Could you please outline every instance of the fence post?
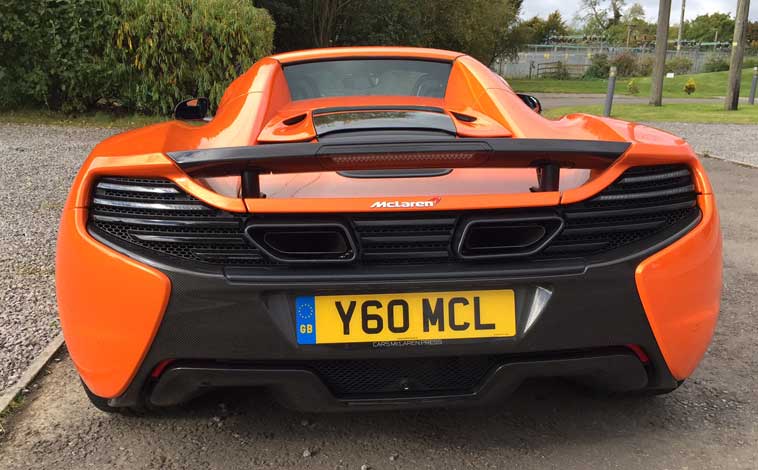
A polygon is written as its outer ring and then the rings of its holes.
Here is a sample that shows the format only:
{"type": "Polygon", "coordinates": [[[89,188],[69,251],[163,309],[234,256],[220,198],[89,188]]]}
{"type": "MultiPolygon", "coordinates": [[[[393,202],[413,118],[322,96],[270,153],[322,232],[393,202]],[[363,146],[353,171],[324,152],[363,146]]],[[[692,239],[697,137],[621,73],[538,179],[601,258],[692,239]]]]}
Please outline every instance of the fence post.
{"type": "Polygon", "coordinates": [[[610,117],[611,113],[615,89],[617,70],[617,66],[611,66],[610,69],[608,86],[604,109],[604,117],[610,117]]]}
{"type": "Polygon", "coordinates": [[[752,70],[754,71],[751,88],[749,96],[749,102],[750,106],[755,104],[756,90],[758,87],[758,66],[757,66],[752,70]]]}

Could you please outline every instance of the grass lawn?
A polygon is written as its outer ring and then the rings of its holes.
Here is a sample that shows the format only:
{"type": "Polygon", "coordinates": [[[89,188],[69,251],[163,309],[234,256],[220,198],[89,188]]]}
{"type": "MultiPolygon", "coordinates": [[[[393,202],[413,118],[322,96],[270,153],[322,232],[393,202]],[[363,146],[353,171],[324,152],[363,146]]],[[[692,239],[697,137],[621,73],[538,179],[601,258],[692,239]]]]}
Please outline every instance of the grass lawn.
{"type": "MultiPolygon", "coordinates": [[[[676,103],[655,107],[644,104],[636,105],[615,105],[612,109],[612,117],[630,121],[686,122],[719,123],[758,124],[758,105],[741,105],[737,111],[724,111],[723,104],[683,103],[676,103]]],[[[590,106],[562,107],[550,109],[545,112],[545,117],[556,118],[568,114],[577,112],[601,115],[603,111],[603,105],[592,105],[590,106]]]]}
{"type": "MultiPolygon", "coordinates": [[[[725,96],[728,71],[683,75],[678,75],[673,78],[664,78],[664,97],[691,98],[704,98],[725,96]],[[687,95],[682,89],[689,78],[694,78],[696,85],[696,91],[691,95],[687,95]]],[[[512,79],[507,81],[517,92],[570,93],[607,93],[607,80],[589,79],[562,80],[548,79],[512,79]]],[[[748,96],[753,74],[753,69],[743,69],[740,92],[741,96],[748,96]]],[[[639,96],[650,96],[651,77],[636,77],[634,79],[639,89],[639,96]]],[[[615,92],[628,95],[627,84],[632,78],[618,78],[615,92]]]]}
{"type": "Polygon", "coordinates": [[[0,112],[0,123],[61,125],[83,127],[122,128],[136,128],[167,120],[168,118],[159,116],[129,115],[119,116],[103,112],[87,113],[76,115],[68,115],[56,112],[40,110],[19,110],[15,111],[0,112]]]}

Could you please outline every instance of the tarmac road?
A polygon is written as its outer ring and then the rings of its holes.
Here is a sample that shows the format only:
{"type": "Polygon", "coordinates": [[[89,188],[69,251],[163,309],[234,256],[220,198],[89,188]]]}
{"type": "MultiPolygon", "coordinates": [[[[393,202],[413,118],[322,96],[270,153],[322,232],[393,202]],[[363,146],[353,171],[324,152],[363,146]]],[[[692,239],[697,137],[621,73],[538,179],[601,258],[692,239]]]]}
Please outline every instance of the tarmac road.
{"type": "MultiPolygon", "coordinates": [[[[594,93],[542,93],[536,92],[532,94],[538,98],[546,110],[552,108],[574,106],[599,105],[604,104],[606,95],[594,93]]],[[[724,97],[717,97],[715,98],[665,98],[663,102],[669,104],[676,103],[695,104],[699,103],[708,104],[724,104],[724,97]]],[[[649,96],[633,96],[616,93],[614,96],[614,104],[648,104],[649,100],[649,96]]],[[[747,103],[747,98],[741,97],[741,103],[747,103]]]]}
{"type": "Polygon", "coordinates": [[[659,397],[607,397],[558,381],[528,383],[496,409],[438,410],[415,412],[309,415],[284,410],[261,392],[218,393],[193,402],[192,406],[154,415],[131,417],[103,414],[89,405],[65,352],[32,387],[23,406],[4,421],[5,432],[0,438],[0,469],[52,468],[61,469],[108,468],[202,468],[225,469],[277,468],[310,469],[478,468],[563,469],[758,469],[758,318],[755,303],[758,281],[758,170],[719,160],[704,159],[718,195],[724,232],[725,268],[722,314],[712,346],[694,376],[673,394],[659,397]]]}

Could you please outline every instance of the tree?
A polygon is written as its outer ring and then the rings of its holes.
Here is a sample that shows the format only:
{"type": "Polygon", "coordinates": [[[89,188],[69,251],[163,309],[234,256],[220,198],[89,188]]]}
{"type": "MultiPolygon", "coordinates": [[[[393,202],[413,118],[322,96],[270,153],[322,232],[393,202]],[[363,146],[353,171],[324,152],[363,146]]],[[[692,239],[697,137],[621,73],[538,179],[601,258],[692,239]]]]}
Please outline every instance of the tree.
{"type": "Polygon", "coordinates": [[[657,24],[646,21],[646,14],[644,9],[641,4],[635,2],[627,11],[623,19],[623,23],[626,27],[627,31],[626,41],[626,45],[630,47],[632,41],[639,37],[645,37],[650,38],[655,37],[657,26],[657,24]]]}
{"type": "Polygon", "coordinates": [[[352,0],[311,0],[311,18],[313,18],[313,25],[312,30],[314,37],[314,43],[316,47],[326,47],[330,46],[335,38],[335,30],[340,15],[344,13],[352,0]]]}
{"type": "Polygon", "coordinates": [[[337,45],[395,45],[429,47],[462,51],[488,64],[500,55],[514,53],[525,38],[518,21],[522,0],[469,0],[462,2],[455,0],[373,0],[369,2],[342,0],[261,0],[258,5],[269,9],[277,24],[275,36],[275,47],[278,52],[296,49],[337,45]]]}
{"type": "Polygon", "coordinates": [[[716,13],[701,15],[690,21],[686,21],[683,34],[685,39],[702,42],[721,41],[730,41],[734,33],[735,22],[733,18],[728,14],[716,12],[716,13]]]}
{"type": "Polygon", "coordinates": [[[313,37],[309,33],[312,29],[312,19],[310,15],[310,0],[254,0],[255,5],[268,10],[276,24],[274,35],[274,48],[275,52],[304,49],[314,47],[313,37]]]}
{"type": "Polygon", "coordinates": [[[589,0],[582,0],[582,6],[580,7],[585,23],[585,32],[588,34],[604,34],[612,27],[621,23],[623,12],[623,8],[626,2],[625,0],[606,0],[589,0]]]}
{"type": "Polygon", "coordinates": [[[515,56],[519,45],[515,32],[518,24],[522,0],[470,0],[463,2],[456,0],[445,0],[445,2],[431,1],[430,10],[441,3],[446,3],[450,4],[449,15],[444,10],[438,13],[437,22],[434,26],[442,25],[443,29],[439,30],[438,43],[431,46],[463,51],[489,66],[498,57],[505,55],[515,56]]]}
{"type": "Polygon", "coordinates": [[[656,34],[656,25],[653,23],[648,23],[645,18],[645,10],[639,3],[635,3],[626,9],[619,23],[611,26],[605,33],[607,39],[611,44],[618,45],[625,45],[628,47],[637,43],[637,38],[641,36],[652,37],[656,34]]]}
{"type": "Polygon", "coordinates": [[[643,6],[639,3],[635,3],[629,7],[626,12],[623,16],[623,23],[629,24],[645,20],[645,11],[643,6]]]}
{"type": "Polygon", "coordinates": [[[538,44],[548,43],[551,37],[558,36],[563,36],[568,34],[568,28],[560,12],[557,10],[553,12],[544,20],[538,16],[536,16],[522,23],[522,27],[527,28],[528,42],[538,44]]]}
{"type": "Polygon", "coordinates": [[[276,28],[274,40],[276,50],[280,52],[284,51],[317,47],[328,47],[333,45],[341,26],[352,13],[351,6],[354,0],[259,0],[254,2],[257,6],[267,9],[276,22],[276,28]]]}

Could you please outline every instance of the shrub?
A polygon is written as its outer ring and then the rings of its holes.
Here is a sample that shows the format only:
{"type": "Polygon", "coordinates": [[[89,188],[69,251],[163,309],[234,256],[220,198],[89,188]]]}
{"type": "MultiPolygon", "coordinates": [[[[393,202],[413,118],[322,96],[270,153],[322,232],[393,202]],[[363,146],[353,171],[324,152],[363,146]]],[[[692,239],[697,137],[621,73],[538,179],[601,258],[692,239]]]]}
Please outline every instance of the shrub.
{"type": "Polygon", "coordinates": [[[725,71],[729,69],[729,62],[725,56],[715,55],[717,54],[711,54],[707,59],[705,63],[704,68],[705,72],[714,72],[725,71]]]}
{"type": "Polygon", "coordinates": [[[696,91],[696,82],[691,77],[685,84],[683,90],[689,95],[690,95],[696,91]]]}
{"type": "Polygon", "coordinates": [[[274,24],[266,10],[254,8],[248,0],[175,0],[168,2],[157,0],[27,0],[23,2],[0,1],[0,81],[0,105],[5,107],[42,106],[67,112],[83,111],[99,103],[121,103],[129,110],[168,114],[179,99],[199,95],[208,96],[215,105],[228,82],[257,59],[271,52],[274,24]]]}
{"type": "Polygon", "coordinates": [[[112,45],[111,56],[126,69],[121,95],[128,107],[147,112],[168,114],[177,102],[191,96],[207,96],[214,104],[218,102],[227,84],[259,58],[271,53],[274,25],[266,10],[254,8],[248,0],[177,0],[170,2],[159,0],[122,0],[120,17],[112,45]]]}
{"type": "Polygon", "coordinates": [[[114,89],[114,71],[110,63],[103,60],[103,51],[115,25],[115,2],[99,0],[30,0],[22,2],[1,2],[0,15],[3,19],[0,37],[0,79],[4,83],[0,90],[0,105],[11,107],[26,105],[41,106],[68,111],[80,111],[92,105],[100,98],[114,89]]]}
{"type": "Polygon", "coordinates": [[[636,65],[636,61],[635,57],[631,54],[627,53],[621,53],[610,60],[610,65],[617,67],[617,75],[623,77],[628,77],[633,76],[635,71],[636,65]]]}
{"type": "Polygon", "coordinates": [[[609,74],[610,65],[606,54],[597,54],[592,56],[590,65],[584,75],[586,79],[587,78],[607,78],[609,74]]]}
{"type": "Polygon", "coordinates": [[[676,74],[686,74],[692,69],[693,63],[691,59],[687,57],[683,56],[676,56],[666,61],[665,70],[667,72],[672,72],[676,74]]]}
{"type": "Polygon", "coordinates": [[[640,76],[651,76],[652,74],[654,63],[654,57],[650,55],[646,55],[639,57],[637,61],[635,75],[640,76]]]}
{"type": "Polygon", "coordinates": [[[564,63],[559,61],[555,70],[545,76],[548,78],[561,80],[565,80],[570,78],[569,74],[568,69],[564,63]]]}
{"type": "Polygon", "coordinates": [[[633,79],[627,83],[627,89],[630,95],[635,95],[639,94],[639,88],[635,80],[633,79]]]}
{"type": "Polygon", "coordinates": [[[743,68],[752,68],[758,66],[758,57],[748,57],[743,60],[743,68]]]}

